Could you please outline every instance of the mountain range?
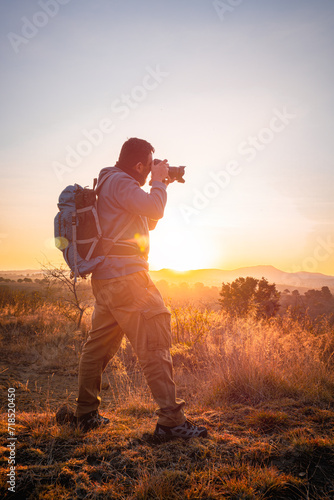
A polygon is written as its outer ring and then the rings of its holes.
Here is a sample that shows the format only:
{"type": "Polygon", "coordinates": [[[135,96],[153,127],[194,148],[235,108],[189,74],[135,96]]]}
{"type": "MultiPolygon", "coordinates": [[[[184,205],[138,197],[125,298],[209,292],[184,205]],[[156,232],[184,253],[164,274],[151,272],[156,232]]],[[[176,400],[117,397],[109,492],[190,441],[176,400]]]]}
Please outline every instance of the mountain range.
{"type": "MultiPolygon", "coordinates": [[[[191,285],[199,282],[207,286],[214,286],[221,287],[222,283],[231,282],[240,277],[245,277],[250,276],[257,279],[266,278],[271,283],[275,283],[279,291],[286,289],[304,291],[311,289],[320,289],[324,286],[328,286],[334,293],[334,276],[326,275],[320,273],[304,272],[297,272],[291,273],[280,270],[270,265],[260,265],[256,266],[244,267],[233,270],[209,269],[202,269],[180,272],[169,269],[151,270],[150,275],[154,281],[166,280],[169,284],[174,284],[178,285],[185,282],[191,285]]],[[[0,271],[0,276],[14,278],[29,276],[34,279],[43,277],[41,270],[0,271]]]]}
{"type": "Polygon", "coordinates": [[[209,269],[201,269],[182,272],[178,272],[168,269],[162,269],[158,271],[150,271],[150,275],[154,281],[164,280],[170,283],[178,284],[185,282],[192,284],[200,282],[207,286],[221,286],[223,282],[231,282],[240,277],[245,277],[250,276],[257,279],[266,278],[271,283],[275,283],[278,289],[282,290],[286,288],[292,291],[292,289],[306,290],[311,289],[319,289],[324,286],[328,286],[329,288],[334,290],[334,276],[330,276],[319,273],[303,272],[288,273],[269,265],[260,265],[258,266],[246,267],[233,270],[209,269]]]}

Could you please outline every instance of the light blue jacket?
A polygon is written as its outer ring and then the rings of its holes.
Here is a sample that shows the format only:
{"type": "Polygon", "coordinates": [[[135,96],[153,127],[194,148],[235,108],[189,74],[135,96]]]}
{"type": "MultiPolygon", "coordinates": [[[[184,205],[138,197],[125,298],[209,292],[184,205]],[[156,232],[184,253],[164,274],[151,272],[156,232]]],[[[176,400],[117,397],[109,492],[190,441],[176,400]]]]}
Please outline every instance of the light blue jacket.
{"type": "Polygon", "coordinates": [[[98,198],[97,207],[103,238],[113,239],[128,225],[126,230],[119,240],[129,248],[133,248],[135,253],[139,248],[143,251],[143,255],[131,255],[121,256],[107,255],[102,263],[97,266],[92,275],[93,279],[108,279],[122,276],[148,269],[147,255],[149,248],[149,230],[154,229],[158,220],[162,218],[167,199],[166,185],[161,182],[153,182],[150,192],[146,193],[135,179],[117,167],[107,167],[100,171],[98,183],[98,198]],[[99,184],[105,175],[108,176],[99,190],[99,184]]]}

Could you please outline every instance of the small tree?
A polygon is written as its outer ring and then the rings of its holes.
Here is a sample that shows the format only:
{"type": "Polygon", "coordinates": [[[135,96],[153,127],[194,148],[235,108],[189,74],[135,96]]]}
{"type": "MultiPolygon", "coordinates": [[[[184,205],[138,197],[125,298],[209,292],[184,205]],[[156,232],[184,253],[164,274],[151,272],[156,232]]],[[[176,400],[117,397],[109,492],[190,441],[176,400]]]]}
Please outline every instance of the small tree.
{"type": "Polygon", "coordinates": [[[89,305],[90,299],[89,301],[83,292],[84,291],[79,289],[79,283],[72,278],[70,271],[61,267],[56,267],[50,264],[43,266],[43,271],[44,277],[50,289],[53,287],[59,287],[62,293],[58,297],[58,301],[64,305],[64,314],[70,319],[76,323],[76,327],[80,330],[83,314],[89,305]]]}
{"type": "Polygon", "coordinates": [[[235,316],[242,316],[247,314],[248,312],[251,299],[254,294],[257,283],[257,280],[251,277],[245,278],[241,277],[230,283],[223,283],[220,293],[221,298],[219,302],[225,311],[235,316]]]}
{"type": "Polygon", "coordinates": [[[223,283],[221,289],[219,302],[221,305],[222,309],[234,316],[245,316],[251,312],[258,318],[268,318],[274,316],[278,311],[280,294],[277,290],[275,284],[269,284],[267,280],[263,277],[259,280],[252,277],[241,277],[230,283],[223,283]]]}

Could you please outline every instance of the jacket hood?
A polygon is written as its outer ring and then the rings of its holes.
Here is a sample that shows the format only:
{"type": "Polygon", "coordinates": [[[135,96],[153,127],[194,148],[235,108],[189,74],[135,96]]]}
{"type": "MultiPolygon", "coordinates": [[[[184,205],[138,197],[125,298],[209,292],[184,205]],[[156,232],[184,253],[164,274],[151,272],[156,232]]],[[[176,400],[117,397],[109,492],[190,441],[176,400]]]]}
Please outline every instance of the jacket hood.
{"type": "Polygon", "coordinates": [[[97,192],[101,188],[104,181],[112,175],[118,172],[122,172],[121,171],[119,168],[115,167],[105,167],[100,171],[96,188],[97,192]]]}
{"type": "MultiPolygon", "coordinates": [[[[98,185],[97,183],[98,187],[104,177],[107,175],[112,174],[116,169],[116,167],[104,167],[100,172],[98,178],[98,185]]],[[[117,170],[119,170],[118,168],[117,170]]]]}

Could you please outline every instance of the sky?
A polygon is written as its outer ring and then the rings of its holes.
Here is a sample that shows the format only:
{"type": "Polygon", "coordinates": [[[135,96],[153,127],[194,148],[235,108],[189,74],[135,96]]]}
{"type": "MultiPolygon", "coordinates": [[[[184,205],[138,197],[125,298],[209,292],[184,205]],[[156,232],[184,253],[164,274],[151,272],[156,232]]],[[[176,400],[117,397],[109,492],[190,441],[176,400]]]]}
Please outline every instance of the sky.
{"type": "Polygon", "coordinates": [[[334,275],[334,179],[333,156],[334,102],[334,2],[330,0],[96,0],[17,0],[0,4],[1,63],[0,198],[0,269],[38,269],[47,262],[57,265],[62,262],[61,252],[54,247],[53,224],[59,194],[69,183],[90,186],[101,169],[116,163],[122,144],[130,137],[146,138],[155,148],[155,156],[174,166],[186,165],[185,184],[174,183],[168,187],[168,199],[165,215],[151,235],[150,269],[167,268],[182,270],[208,268],[231,269],[256,265],[271,265],[288,272],[308,271],[334,275]]]}

